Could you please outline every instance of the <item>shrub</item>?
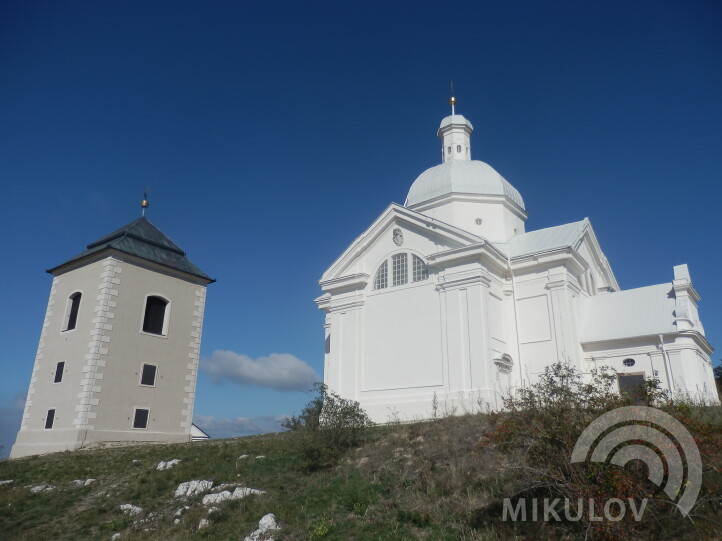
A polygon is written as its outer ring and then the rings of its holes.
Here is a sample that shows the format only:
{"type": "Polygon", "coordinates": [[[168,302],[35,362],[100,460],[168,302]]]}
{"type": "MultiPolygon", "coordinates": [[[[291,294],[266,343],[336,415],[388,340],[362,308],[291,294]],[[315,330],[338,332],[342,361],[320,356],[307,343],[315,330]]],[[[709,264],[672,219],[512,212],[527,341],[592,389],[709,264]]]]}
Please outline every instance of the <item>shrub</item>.
{"type": "Polygon", "coordinates": [[[292,416],[282,422],[282,426],[299,433],[305,469],[315,470],[335,464],[338,458],[348,449],[358,445],[363,441],[366,429],[374,424],[358,402],[342,398],[337,394],[329,390],[327,386],[319,382],[313,386],[316,393],[298,416],[292,416]]]}
{"type": "MultiPolygon", "coordinates": [[[[686,528],[681,515],[669,513],[674,506],[660,489],[647,479],[648,472],[640,461],[633,460],[623,468],[606,463],[589,462],[571,463],[571,454],[577,440],[585,428],[595,419],[606,412],[632,403],[630,398],[618,394],[614,387],[616,374],[610,370],[593,371],[590,378],[585,380],[577,370],[563,363],[557,363],[546,368],[537,383],[504,400],[505,411],[489,415],[492,427],[480,440],[478,447],[490,456],[497,455],[510,482],[505,488],[510,491],[503,495],[512,499],[523,498],[528,502],[533,498],[563,498],[576,503],[579,499],[601,501],[613,498],[640,500],[649,498],[643,523],[635,523],[629,514],[620,522],[594,521],[584,513],[580,522],[567,526],[584,528],[587,538],[620,539],[632,532],[650,534],[650,529],[686,528]]],[[[679,419],[696,438],[704,459],[711,428],[700,421],[699,407],[688,402],[673,400],[660,387],[656,374],[644,382],[637,400],[647,405],[654,406],[679,419]]],[[[714,491],[709,483],[697,502],[703,502],[714,491]]],[[[480,522],[475,519],[471,521],[477,528],[480,522]]]]}

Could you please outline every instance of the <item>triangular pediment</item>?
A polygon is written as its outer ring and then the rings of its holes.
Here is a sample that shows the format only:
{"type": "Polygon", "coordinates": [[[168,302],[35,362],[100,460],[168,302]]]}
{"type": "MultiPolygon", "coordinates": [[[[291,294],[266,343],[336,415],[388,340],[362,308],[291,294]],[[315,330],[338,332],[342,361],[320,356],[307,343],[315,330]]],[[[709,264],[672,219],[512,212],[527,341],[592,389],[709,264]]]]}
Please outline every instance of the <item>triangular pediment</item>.
{"type": "Polygon", "coordinates": [[[360,275],[370,272],[370,266],[374,264],[362,261],[374,248],[378,249],[379,243],[384,243],[384,250],[400,249],[404,245],[412,251],[426,255],[482,242],[484,239],[471,233],[396,204],[391,204],[364,232],[355,239],[324,273],[320,280],[320,284],[349,275],[360,275]],[[403,237],[402,245],[395,245],[393,238],[393,233],[396,228],[400,229],[403,237]]]}

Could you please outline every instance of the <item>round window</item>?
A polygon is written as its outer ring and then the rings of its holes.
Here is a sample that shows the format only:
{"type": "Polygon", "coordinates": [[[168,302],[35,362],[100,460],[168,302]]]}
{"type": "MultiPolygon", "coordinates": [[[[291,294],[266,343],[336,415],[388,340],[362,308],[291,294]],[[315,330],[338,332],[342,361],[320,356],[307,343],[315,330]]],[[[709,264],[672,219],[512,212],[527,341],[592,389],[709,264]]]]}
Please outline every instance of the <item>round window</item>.
{"type": "Polygon", "coordinates": [[[636,361],[634,359],[628,358],[623,361],[623,365],[627,367],[631,367],[635,365],[636,361]]]}

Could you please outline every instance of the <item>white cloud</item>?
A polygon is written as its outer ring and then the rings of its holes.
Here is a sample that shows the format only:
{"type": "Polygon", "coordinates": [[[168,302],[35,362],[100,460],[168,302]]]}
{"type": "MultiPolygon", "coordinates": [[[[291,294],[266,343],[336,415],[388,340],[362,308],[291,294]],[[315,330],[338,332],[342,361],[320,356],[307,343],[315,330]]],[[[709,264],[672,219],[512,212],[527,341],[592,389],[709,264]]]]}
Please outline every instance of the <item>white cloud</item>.
{"type": "Polygon", "coordinates": [[[278,423],[286,417],[263,416],[254,418],[243,417],[229,418],[218,418],[211,416],[196,414],[193,420],[194,423],[213,438],[226,438],[238,436],[276,432],[284,430],[278,423]]]}
{"type": "Polygon", "coordinates": [[[240,386],[255,385],[283,391],[308,391],[320,378],[313,368],[303,361],[290,354],[280,354],[274,353],[254,360],[245,355],[225,350],[215,350],[210,358],[202,358],[201,367],[209,376],[213,382],[218,383],[228,380],[240,386]]]}
{"type": "Polygon", "coordinates": [[[14,443],[18,431],[20,427],[26,396],[25,394],[18,394],[0,403],[0,459],[8,457],[11,448],[14,443]]]}

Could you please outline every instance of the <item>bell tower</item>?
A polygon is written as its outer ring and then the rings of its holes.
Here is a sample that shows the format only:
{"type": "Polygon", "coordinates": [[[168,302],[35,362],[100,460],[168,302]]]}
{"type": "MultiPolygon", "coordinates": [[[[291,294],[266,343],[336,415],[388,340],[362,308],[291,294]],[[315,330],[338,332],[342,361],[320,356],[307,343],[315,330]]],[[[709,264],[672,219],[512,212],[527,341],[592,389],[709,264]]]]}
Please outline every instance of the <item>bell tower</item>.
{"type": "Polygon", "coordinates": [[[190,261],[183,250],[143,216],[91,244],[80,254],[48,271],[53,278],[20,430],[11,452],[11,458],[80,448],[100,441],[154,441],[173,442],[190,441],[195,390],[207,285],[214,281],[190,261]]]}

